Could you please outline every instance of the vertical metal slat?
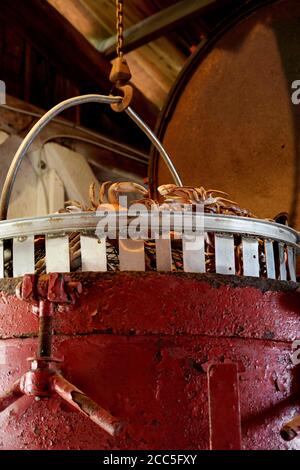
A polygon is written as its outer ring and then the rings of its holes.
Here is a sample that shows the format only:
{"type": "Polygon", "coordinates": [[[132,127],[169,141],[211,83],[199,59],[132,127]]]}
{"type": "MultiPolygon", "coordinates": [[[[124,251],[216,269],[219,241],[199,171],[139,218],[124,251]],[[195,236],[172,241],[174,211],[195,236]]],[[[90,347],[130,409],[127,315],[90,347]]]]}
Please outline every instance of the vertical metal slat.
{"type": "Polygon", "coordinates": [[[183,255],[183,264],[184,272],[197,273],[205,273],[205,252],[204,235],[195,235],[193,242],[191,239],[183,237],[182,243],[183,255]]]}
{"type": "Polygon", "coordinates": [[[233,235],[215,234],[215,244],[216,272],[220,274],[231,275],[235,275],[235,266],[234,243],[234,239],[233,235]]]}
{"type": "Polygon", "coordinates": [[[291,281],[297,282],[296,281],[296,263],[295,248],[291,247],[293,246],[288,246],[288,260],[289,272],[291,281]]]}
{"type": "Polygon", "coordinates": [[[62,273],[65,272],[70,272],[70,265],[69,242],[69,236],[64,236],[60,237],[46,236],[46,267],[47,273],[56,272],[62,273]]]}
{"type": "Polygon", "coordinates": [[[22,276],[26,274],[33,274],[35,270],[34,244],[34,236],[28,237],[21,237],[13,239],[13,276],[16,277],[22,276]]]}
{"type": "Polygon", "coordinates": [[[156,239],[155,243],[156,247],[156,267],[157,271],[171,271],[172,269],[172,261],[171,246],[171,242],[170,238],[166,239],[156,239]]]}
{"type": "Polygon", "coordinates": [[[274,250],[273,241],[269,240],[265,240],[265,253],[266,259],[267,275],[269,279],[276,279],[275,261],[274,254],[274,250]]]}
{"type": "Polygon", "coordinates": [[[242,239],[243,261],[243,272],[244,276],[259,277],[260,273],[259,259],[258,244],[258,240],[252,238],[244,237],[242,239]]]}
{"type": "Polygon", "coordinates": [[[145,263],[144,240],[119,239],[119,255],[120,271],[145,271],[145,263]]]}
{"type": "Polygon", "coordinates": [[[285,252],[285,248],[283,243],[278,243],[279,251],[280,272],[280,280],[287,280],[287,270],[285,252]]]}
{"type": "Polygon", "coordinates": [[[80,238],[81,248],[82,272],[90,271],[95,272],[107,272],[106,238],[98,239],[99,238],[84,235],[82,234],[80,238]]]}

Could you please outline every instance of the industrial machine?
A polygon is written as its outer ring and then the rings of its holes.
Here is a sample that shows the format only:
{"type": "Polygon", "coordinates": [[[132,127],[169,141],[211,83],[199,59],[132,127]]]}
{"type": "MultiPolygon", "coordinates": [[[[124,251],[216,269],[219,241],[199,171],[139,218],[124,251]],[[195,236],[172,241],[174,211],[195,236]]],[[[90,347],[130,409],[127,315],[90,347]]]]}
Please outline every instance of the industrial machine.
{"type": "MultiPolygon", "coordinates": [[[[176,140],[176,132],[192,120],[177,125],[164,116],[159,133],[172,157],[149,128],[130,107],[130,92],[125,60],[119,55],[116,84],[118,96],[88,95],[67,100],[49,111],[31,130],[19,148],[7,176],[0,203],[0,386],[0,442],[4,449],[299,449],[300,411],[300,392],[298,348],[300,344],[299,299],[296,264],[300,241],[298,231],[288,226],[284,215],[266,220],[240,208],[219,191],[205,190],[199,184],[213,181],[213,173],[207,171],[208,160],[195,159],[197,146],[194,142],[206,122],[201,121],[183,130],[188,140],[181,147],[176,140]],[[150,192],[133,185],[109,186],[110,198],[104,200],[106,186],[102,187],[101,197],[89,209],[72,207],[68,211],[43,217],[5,221],[14,179],[24,156],[35,137],[50,120],[67,107],[91,101],[111,105],[117,111],[125,111],[150,139],[169,171],[159,170],[157,155],[153,160],[150,192]],[[122,192],[141,193],[137,213],[133,214],[118,201],[122,192]],[[183,163],[182,148],[185,148],[185,161],[191,160],[190,167],[183,163]],[[129,238],[130,228],[138,226],[134,237],[129,238]],[[100,229],[105,218],[108,227],[105,234],[100,229]],[[162,129],[167,123],[169,127],[165,135],[162,129]],[[138,214],[138,224],[132,224],[138,214]],[[191,170],[194,160],[198,164],[191,170]],[[108,224],[117,221],[113,228],[108,224]]],[[[214,40],[215,54],[221,54],[217,41],[227,41],[227,51],[232,43],[227,35],[241,29],[250,44],[272,18],[286,18],[280,9],[294,1],[274,2],[237,22],[214,40]],[[247,32],[248,21],[255,26],[247,32]]],[[[237,189],[233,187],[234,198],[243,199],[242,182],[237,189]]],[[[260,214],[259,204],[252,207],[246,192],[245,206],[260,214]]],[[[248,146],[241,142],[242,149],[246,154],[248,146]]],[[[264,108],[257,113],[264,120],[264,108]]],[[[187,106],[187,112],[200,110],[187,106]]],[[[236,54],[231,54],[231,63],[235,62],[236,54]]],[[[229,113],[221,116],[224,124],[229,113]]],[[[182,94],[191,92],[188,85],[182,94]]]]}

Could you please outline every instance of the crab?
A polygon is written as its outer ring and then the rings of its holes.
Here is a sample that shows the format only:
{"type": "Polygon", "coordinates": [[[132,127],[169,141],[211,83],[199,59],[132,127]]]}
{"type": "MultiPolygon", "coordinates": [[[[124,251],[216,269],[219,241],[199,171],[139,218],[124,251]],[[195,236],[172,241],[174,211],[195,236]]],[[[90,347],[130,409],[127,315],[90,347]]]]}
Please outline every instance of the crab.
{"type": "Polygon", "coordinates": [[[100,185],[97,197],[96,195],[96,183],[91,183],[89,190],[89,199],[90,205],[88,208],[78,201],[74,200],[67,201],[65,204],[67,207],[59,212],[95,211],[99,209],[118,210],[122,210],[127,209],[120,204],[119,197],[122,194],[138,194],[143,196],[141,198],[130,202],[142,204],[149,207],[156,202],[154,200],[149,198],[148,190],[141,185],[133,182],[114,182],[108,181],[101,184],[100,185]]]}
{"type": "Polygon", "coordinates": [[[158,191],[163,198],[165,204],[204,204],[204,212],[210,213],[240,215],[238,216],[255,217],[251,212],[245,209],[241,209],[236,202],[226,198],[230,195],[222,191],[212,189],[206,190],[202,187],[196,187],[186,186],[180,187],[173,184],[159,186],[158,191]]]}

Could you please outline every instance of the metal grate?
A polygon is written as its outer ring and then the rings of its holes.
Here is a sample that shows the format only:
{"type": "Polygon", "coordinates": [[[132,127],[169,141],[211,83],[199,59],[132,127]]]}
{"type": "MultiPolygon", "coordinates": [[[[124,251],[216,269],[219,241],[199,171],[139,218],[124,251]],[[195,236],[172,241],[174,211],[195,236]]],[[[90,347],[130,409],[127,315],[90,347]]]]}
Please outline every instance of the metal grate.
{"type": "MultiPolygon", "coordinates": [[[[114,270],[127,271],[143,271],[147,270],[166,271],[180,271],[196,273],[210,272],[226,275],[234,275],[269,278],[285,281],[296,281],[296,259],[299,249],[299,234],[289,227],[263,220],[224,215],[201,214],[203,221],[203,234],[198,232],[192,250],[187,248],[186,232],[183,238],[174,240],[171,235],[174,227],[178,227],[177,214],[171,215],[170,233],[162,235],[162,230],[158,222],[155,233],[160,233],[160,238],[155,240],[142,233],[140,238],[135,240],[120,238],[118,229],[113,237],[109,232],[107,238],[97,239],[96,230],[100,217],[95,213],[90,213],[59,214],[38,218],[11,220],[0,222],[0,277],[16,277],[37,272],[56,272],[87,271],[102,272],[114,270]]],[[[184,219],[198,215],[184,214],[184,219]]],[[[148,212],[140,215],[148,218],[148,212]]]]}

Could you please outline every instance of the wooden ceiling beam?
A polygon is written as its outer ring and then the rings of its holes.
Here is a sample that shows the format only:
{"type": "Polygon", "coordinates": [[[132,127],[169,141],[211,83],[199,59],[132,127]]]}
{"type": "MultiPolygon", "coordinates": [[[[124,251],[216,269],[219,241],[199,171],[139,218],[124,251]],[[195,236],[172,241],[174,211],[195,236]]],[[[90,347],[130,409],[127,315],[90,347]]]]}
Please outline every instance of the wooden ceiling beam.
{"type": "MultiPolygon", "coordinates": [[[[85,84],[99,87],[99,93],[108,93],[112,86],[109,80],[111,65],[108,59],[98,51],[53,7],[47,1],[35,0],[1,0],[0,16],[6,24],[10,24],[12,28],[16,30],[44,56],[57,67],[73,82],[80,85],[85,84]]],[[[138,113],[151,124],[155,123],[158,112],[157,108],[137,89],[135,89],[133,105],[138,113]]]]}
{"type": "MultiPolygon", "coordinates": [[[[158,38],[182,24],[205,12],[208,8],[219,3],[217,0],[188,0],[190,1],[182,0],[173,5],[151,16],[128,28],[124,32],[125,44],[123,48],[124,52],[129,52],[158,38]]],[[[97,50],[103,53],[106,57],[111,59],[116,55],[115,51],[116,37],[115,35],[99,42],[94,41],[97,50]]]]}

